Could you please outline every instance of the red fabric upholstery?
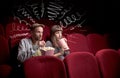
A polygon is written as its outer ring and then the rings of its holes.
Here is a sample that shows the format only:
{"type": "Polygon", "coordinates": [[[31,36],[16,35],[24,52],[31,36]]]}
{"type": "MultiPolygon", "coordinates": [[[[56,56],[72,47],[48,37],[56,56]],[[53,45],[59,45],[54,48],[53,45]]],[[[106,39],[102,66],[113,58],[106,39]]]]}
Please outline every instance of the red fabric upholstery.
{"type": "Polygon", "coordinates": [[[106,40],[102,35],[93,33],[94,34],[89,34],[87,35],[88,45],[90,48],[90,52],[94,52],[92,53],[94,54],[98,51],[102,49],[104,49],[109,48],[109,47],[106,40]]]}
{"type": "Polygon", "coordinates": [[[85,35],[78,33],[75,33],[67,35],[68,44],[70,48],[70,51],[73,52],[77,52],[80,51],[78,52],[83,51],[89,51],[89,49],[86,37],[85,35]]]}
{"type": "Polygon", "coordinates": [[[44,28],[43,36],[43,40],[48,41],[46,40],[50,38],[50,27],[46,26],[44,28]]]}
{"type": "Polygon", "coordinates": [[[96,53],[96,57],[100,66],[101,74],[102,74],[102,78],[120,78],[120,57],[117,51],[116,51],[112,49],[104,49],[102,50],[101,50],[96,53]]]}
{"type": "Polygon", "coordinates": [[[120,49],[117,50],[120,51],[120,49]]]}
{"type": "Polygon", "coordinates": [[[0,78],[9,78],[10,75],[12,70],[12,67],[8,65],[4,64],[2,65],[0,65],[0,78]]]}
{"type": "Polygon", "coordinates": [[[37,56],[39,57],[34,57],[29,59],[24,62],[24,66],[25,76],[27,78],[66,78],[66,73],[65,69],[64,64],[62,61],[57,58],[50,56],[40,56],[42,57],[37,56]]]}
{"type": "Polygon", "coordinates": [[[118,49],[118,53],[120,54],[120,49],[118,49]]]}
{"type": "Polygon", "coordinates": [[[8,41],[5,37],[0,35],[0,78],[8,78],[11,73],[12,69],[13,68],[9,65],[7,65],[8,62],[10,58],[9,50],[8,41]]]}
{"type": "Polygon", "coordinates": [[[72,53],[65,57],[67,58],[64,59],[64,63],[65,63],[68,75],[68,78],[100,78],[100,76],[97,63],[95,57],[92,53],[88,52],[75,52],[73,53],[72,53]]]}
{"type": "Polygon", "coordinates": [[[3,35],[4,37],[5,34],[3,26],[0,24],[0,35],[3,35]]]}
{"type": "Polygon", "coordinates": [[[9,51],[8,41],[4,36],[0,36],[0,64],[6,63],[9,59],[10,56],[9,51]]]}
{"type": "Polygon", "coordinates": [[[24,24],[16,23],[15,22],[7,24],[5,32],[6,32],[6,36],[9,40],[10,38],[10,48],[13,48],[16,44],[17,43],[18,43],[19,40],[23,38],[28,37],[30,36],[29,31],[30,31],[29,26],[28,26],[24,24]],[[15,42],[15,41],[16,41],[17,42],[15,42]]]}

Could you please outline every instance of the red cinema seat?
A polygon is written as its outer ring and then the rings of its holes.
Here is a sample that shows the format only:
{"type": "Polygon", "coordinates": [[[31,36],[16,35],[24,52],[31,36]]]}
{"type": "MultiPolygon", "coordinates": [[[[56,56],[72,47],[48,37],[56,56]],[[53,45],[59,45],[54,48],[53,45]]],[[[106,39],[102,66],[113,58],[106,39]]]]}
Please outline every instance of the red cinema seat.
{"type": "Polygon", "coordinates": [[[5,29],[6,34],[6,38],[10,39],[9,40],[10,53],[11,57],[10,60],[11,58],[11,63],[14,68],[16,66],[18,62],[17,58],[18,48],[19,43],[22,38],[30,37],[30,33],[28,32],[30,32],[29,25],[23,24],[25,23],[12,22],[10,24],[9,22],[6,26],[6,31],[5,29]]]}
{"type": "Polygon", "coordinates": [[[98,51],[95,56],[96,56],[100,69],[102,77],[103,78],[120,78],[120,57],[117,51],[112,49],[103,49],[99,51],[98,51]]]}
{"type": "Polygon", "coordinates": [[[10,75],[12,71],[12,67],[8,64],[10,58],[9,49],[8,42],[6,38],[0,35],[0,78],[8,78],[10,75]]]}
{"type": "Polygon", "coordinates": [[[98,67],[97,62],[94,55],[92,53],[88,52],[75,52],[73,53],[72,53],[67,56],[66,57],[64,60],[65,65],[67,70],[68,78],[100,78],[100,75],[98,67]]]}
{"type": "Polygon", "coordinates": [[[9,78],[11,74],[12,70],[12,67],[11,66],[6,64],[2,64],[1,66],[0,64],[0,78],[9,78]]]}
{"type": "Polygon", "coordinates": [[[0,24],[0,35],[4,36],[5,34],[3,26],[0,24]]]}
{"type": "Polygon", "coordinates": [[[64,63],[62,61],[55,57],[49,56],[37,56],[39,57],[34,57],[29,59],[24,62],[24,66],[25,78],[66,78],[66,73],[64,63]]]}
{"type": "Polygon", "coordinates": [[[10,57],[9,48],[8,44],[8,40],[3,36],[0,36],[0,64],[7,63],[10,57]]]}
{"type": "Polygon", "coordinates": [[[22,38],[29,37],[30,36],[29,32],[30,32],[29,26],[27,26],[27,25],[13,22],[6,25],[6,31],[5,29],[6,35],[6,39],[7,37],[10,41],[10,49],[17,45],[20,39],[21,41],[22,38]]]}
{"type": "Polygon", "coordinates": [[[118,53],[120,54],[120,49],[118,49],[118,53]]]}
{"type": "Polygon", "coordinates": [[[104,36],[99,34],[93,33],[91,34],[89,34],[87,35],[88,45],[90,49],[90,53],[91,52],[94,54],[98,51],[102,49],[104,49],[109,48],[109,47],[106,40],[104,36]]]}
{"type": "Polygon", "coordinates": [[[67,36],[68,44],[70,48],[70,51],[73,52],[87,51],[89,51],[89,49],[86,36],[82,34],[78,33],[71,33],[73,34],[68,34],[67,36]]]}

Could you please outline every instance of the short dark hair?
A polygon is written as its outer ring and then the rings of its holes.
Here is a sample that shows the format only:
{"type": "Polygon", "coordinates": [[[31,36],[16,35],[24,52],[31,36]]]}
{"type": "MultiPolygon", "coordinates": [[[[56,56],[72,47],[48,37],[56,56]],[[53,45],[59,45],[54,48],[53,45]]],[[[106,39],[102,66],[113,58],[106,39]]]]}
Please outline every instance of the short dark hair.
{"type": "Polygon", "coordinates": [[[42,29],[45,25],[44,24],[34,23],[30,28],[31,31],[38,27],[42,27],[42,29]]]}

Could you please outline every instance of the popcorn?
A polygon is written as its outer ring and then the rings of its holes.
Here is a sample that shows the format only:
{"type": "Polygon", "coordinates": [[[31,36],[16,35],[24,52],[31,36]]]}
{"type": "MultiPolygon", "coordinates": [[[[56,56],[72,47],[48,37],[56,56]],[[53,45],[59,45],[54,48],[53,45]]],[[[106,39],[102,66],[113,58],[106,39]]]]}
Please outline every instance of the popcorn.
{"type": "Polygon", "coordinates": [[[52,47],[40,47],[41,50],[45,51],[52,50],[56,50],[52,47]]]}
{"type": "Polygon", "coordinates": [[[41,56],[42,54],[40,50],[38,50],[32,55],[35,56],[41,56]]]}
{"type": "Polygon", "coordinates": [[[33,55],[33,56],[37,56],[48,55],[52,56],[54,54],[54,50],[56,50],[52,47],[40,47],[33,55]]]}

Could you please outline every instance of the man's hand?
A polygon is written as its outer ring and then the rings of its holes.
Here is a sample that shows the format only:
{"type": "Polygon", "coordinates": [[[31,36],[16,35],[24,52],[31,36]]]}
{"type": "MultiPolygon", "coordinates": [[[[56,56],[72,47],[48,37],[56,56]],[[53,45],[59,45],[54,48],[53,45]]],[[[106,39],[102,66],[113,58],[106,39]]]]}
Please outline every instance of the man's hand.
{"type": "Polygon", "coordinates": [[[39,47],[45,47],[46,44],[44,40],[38,42],[39,47]]]}

